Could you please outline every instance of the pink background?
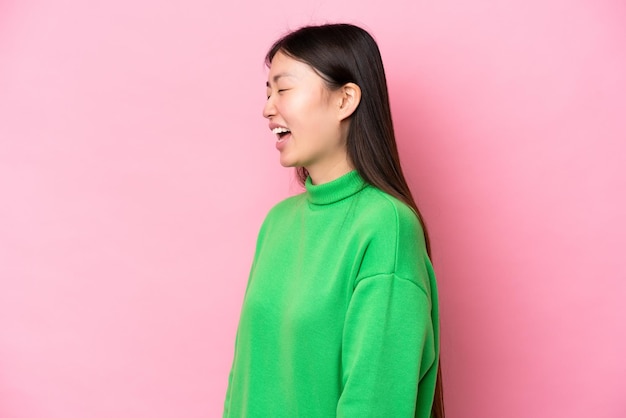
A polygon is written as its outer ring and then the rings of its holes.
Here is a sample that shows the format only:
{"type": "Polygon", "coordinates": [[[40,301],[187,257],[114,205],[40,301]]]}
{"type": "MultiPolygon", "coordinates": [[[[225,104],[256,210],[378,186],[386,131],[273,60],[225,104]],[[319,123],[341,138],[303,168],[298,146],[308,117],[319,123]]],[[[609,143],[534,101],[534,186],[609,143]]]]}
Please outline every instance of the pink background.
{"type": "Polygon", "coordinates": [[[626,196],[626,3],[617,0],[407,1],[289,1],[239,2],[117,0],[99,1],[60,0],[54,2],[8,0],[0,5],[0,418],[216,417],[220,415],[241,301],[259,225],[271,205],[297,190],[291,171],[281,168],[262,110],[266,75],[262,59],[267,48],[283,31],[308,23],[347,21],[366,26],[378,39],[386,65],[401,155],[410,182],[430,227],[441,292],[445,386],[449,418],[625,417],[626,289],[626,196]]]}

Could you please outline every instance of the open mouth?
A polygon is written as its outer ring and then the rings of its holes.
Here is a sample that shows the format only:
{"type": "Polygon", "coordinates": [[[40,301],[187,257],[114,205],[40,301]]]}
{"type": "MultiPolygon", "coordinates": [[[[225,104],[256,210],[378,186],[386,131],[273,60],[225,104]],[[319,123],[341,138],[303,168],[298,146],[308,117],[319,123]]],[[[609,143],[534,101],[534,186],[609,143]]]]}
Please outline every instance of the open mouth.
{"type": "Polygon", "coordinates": [[[278,140],[279,142],[283,141],[286,137],[286,136],[290,134],[292,132],[288,129],[283,127],[278,127],[273,129],[272,128],[272,132],[277,135],[278,140]]]}

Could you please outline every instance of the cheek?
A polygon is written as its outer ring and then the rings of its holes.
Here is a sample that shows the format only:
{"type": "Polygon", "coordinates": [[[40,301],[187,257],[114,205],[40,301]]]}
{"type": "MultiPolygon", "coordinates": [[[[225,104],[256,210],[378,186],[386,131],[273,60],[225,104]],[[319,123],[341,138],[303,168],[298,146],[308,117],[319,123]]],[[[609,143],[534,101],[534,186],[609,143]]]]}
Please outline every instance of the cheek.
{"type": "Polygon", "coordinates": [[[305,92],[298,92],[298,94],[286,95],[281,98],[280,103],[277,107],[281,115],[290,128],[295,131],[295,136],[307,136],[310,134],[327,136],[328,130],[333,128],[332,119],[327,98],[322,96],[319,91],[313,90],[305,92]]]}
{"type": "Polygon", "coordinates": [[[316,132],[326,131],[328,129],[332,127],[332,120],[330,117],[330,113],[327,104],[316,98],[309,98],[308,100],[304,100],[297,105],[299,105],[298,109],[299,119],[302,124],[307,126],[312,130],[316,132]]]}

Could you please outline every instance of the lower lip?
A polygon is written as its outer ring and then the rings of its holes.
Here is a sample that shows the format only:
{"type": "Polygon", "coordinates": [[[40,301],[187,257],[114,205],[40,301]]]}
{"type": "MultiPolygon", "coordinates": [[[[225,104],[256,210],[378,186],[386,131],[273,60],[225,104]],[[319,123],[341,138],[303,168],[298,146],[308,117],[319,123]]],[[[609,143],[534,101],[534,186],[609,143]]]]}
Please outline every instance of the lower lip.
{"type": "Polygon", "coordinates": [[[291,134],[290,133],[284,136],[276,142],[276,150],[277,148],[280,152],[285,146],[287,141],[291,138],[291,134]]]}

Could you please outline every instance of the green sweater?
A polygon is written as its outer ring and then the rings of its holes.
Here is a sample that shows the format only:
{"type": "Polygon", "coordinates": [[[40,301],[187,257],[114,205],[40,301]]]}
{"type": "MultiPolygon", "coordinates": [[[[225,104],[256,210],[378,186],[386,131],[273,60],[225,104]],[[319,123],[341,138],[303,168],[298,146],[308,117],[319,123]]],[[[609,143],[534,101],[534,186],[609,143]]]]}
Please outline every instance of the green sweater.
{"type": "Polygon", "coordinates": [[[355,170],[333,181],[319,186],[306,182],[306,192],[284,200],[273,208],[262,225],[241,313],[223,416],[230,418],[320,418],[324,417],[379,418],[430,417],[439,357],[439,319],[436,284],[431,263],[426,253],[423,231],[413,211],[400,201],[365,183],[355,170]]]}

